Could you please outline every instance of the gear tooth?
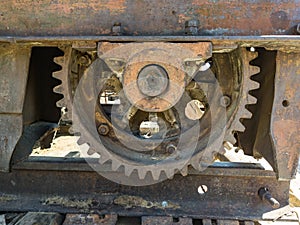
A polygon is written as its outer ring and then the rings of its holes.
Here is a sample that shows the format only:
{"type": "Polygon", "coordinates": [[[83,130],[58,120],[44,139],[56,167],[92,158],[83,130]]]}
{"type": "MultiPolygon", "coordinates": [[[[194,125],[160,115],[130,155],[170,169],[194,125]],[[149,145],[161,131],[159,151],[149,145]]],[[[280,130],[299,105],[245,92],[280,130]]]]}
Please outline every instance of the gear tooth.
{"type": "Polygon", "coordinates": [[[234,133],[230,133],[229,135],[228,133],[226,140],[224,141],[230,142],[232,145],[236,143],[236,139],[233,134],[234,133]]]}
{"type": "Polygon", "coordinates": [[[57,85],[59,86],[55,86],[53,89],[53,90],[55,93],[59,93],[59,94],[63,93],[63,86],[61,85],[57,85]]]}
{"type": "Polygon", "coordinates": [[[52,76],[57,79],[61,80],[63,78],[64,74],[62,70],[58,70],[60,71],[56,71],[52,73],[52,76]]]}
{"type": "Polygon", "coordinates": [[[154,169],[151,171],[152,175],[152,176],[154,180],[159,180],[161,172],[162,171],[158,169],[154,169]]]}
{"type": "Polygon", "coordinates": [[[258,52],[251,52],[246,50],[244,50],[248,52],[247,53],[249,61],[250,62],[254,60],[258,57],[258,52]]]}
{"type": "Polygon", "coordinates": [[[255,81],[251,80],[251,82],[249,82],[249,90],[255,90],[260,88],[260,83],[259,83],[255,81]]]}
{"type": "Polygon", "coordinates": [[[226,152],[225,146],[224,148],[221,148],[219,152],[219,154],[224,155],[226,152]]]}
{"type": "Polygon", "coordinates": [[[260,67],[256,66],[250,66],[250,72],[251,72],[250,76],[252,76],[259,73],[260,71],[260,67]]]}
{"type": "Polygon", "coordinates": [[[168,179],[173,179],[174,175],[174,170],[172,169],[168,169],[164,170],[164,171],[168,179]]]}
{"type": "Polygon", "coordinates": [[[63,98],[61,99],[60,100],[56,102],[57,107],[61,107],[59,108],[66,106],[65,101],[65,99],[63,98]]]}
{"type": "Polygon", "coordinates": [[[180,171],[180,172],[182,175],[183,176],[187,176],[188,174],[188,166],[184,166],[180,171]]]}
{"type": "Polygon", "coordinates": [[[138,171],[138,175],[140,179],[145,179],[146,173],[147,175],[147,170],[143,168],[140,168],[138,171]]]}
{"type": "Polygon", "coordinates": [[[190,161],[190,165],[196,170],[200,171],[201,167],[200,163],[198,163],[202,160],[197,159],[193,159],[190,161]]]}
{"type": "Polygon", "coordinates": [[[256,98],[253,96],[249,94],[247,97],[248,105],[252,104],[256,104],[257,102],[257,98],[256,98]]]}
{"type": "Polygon", "coordinates": [[[54,57],[53,61],[57,64],[61,66],[63,65],[64,61],[64,56],[57,56],[59,57],[54,57]]]}
{"type": "Polygon", "coordinates": [[[102,164],[103,164],[110,160],[109,157],[104,154],[101,154],[99,159],[99,163],[102,164]]]}
{"type": "Polygon", "coordinates": [[[89,148],[87,152],[88,155],[93,155],[96,151],[94,149],[90,148],[89,148]]]}
{"type": "Polygon", "coordinates": [[[84,138],[81,137],[83,136],[79,137],[78,141],[77,139],[77,143],[78,145],[82,145],[87,142],[84,141],[84,138]]]}
{"type": "Polygon", "coordinates": [[[135,168],[129,167],[125,167],[125,174],[126,176],[130,176],[132,173],[134,169],[135,168]]]}
{"type": "Polygon", "coordinates": [[[236,124],[235,129],[236,131],[243,132],[245,131],[245,127],[239,120],[236,124]]]}
{"type": "Polygon", "coordinates": [[[118,161],[112,160],[111,167],[113,171],[117,171],[121,165],[122,164],[118,161]]]}
{"type": "Polygon", "coordinates": [[[252,118],[252,113],[248,110],[246,109],[243,114],[242,118],[244,118],[248,119],[252,118]]]}

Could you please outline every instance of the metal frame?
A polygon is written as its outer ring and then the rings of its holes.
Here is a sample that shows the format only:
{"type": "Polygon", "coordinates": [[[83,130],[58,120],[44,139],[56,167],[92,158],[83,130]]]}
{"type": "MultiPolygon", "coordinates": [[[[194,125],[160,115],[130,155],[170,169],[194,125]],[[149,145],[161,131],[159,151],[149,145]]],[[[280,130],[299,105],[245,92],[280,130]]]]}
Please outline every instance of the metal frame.
{"type": "MultiPolygon", "coordinates": [[[[122,216],[143,216],[148,215],[182,217],[189,217],[195,219],[209,218],[214,219],[233,219],[246,220],[273,219],[279,214],[265,214],[273,210],[272,206],[258,196],[258,190],[263,187],[267,187],[274,198],[278,200],[282,207],[288,206],[289,182],[277,180],[274,172],[263,170],[260,166],[253,164],[220,163],[212,166],[203,172],[191,170],[188,176],[175,175],[174,179],[153,185],[140,187],[124,186],[105,179],[91,169],[85,162],[72,159],[66,160],[52,158],[52,161],[48,159],[40,160],[31,159],[22,163],[15,165],[11,173],[0,173],[0,209],[4,211],[52,211],[64,213],[82,213],[115,214],[122,216]],[[198,187],[205,184],[208,188],[206,193],[199,194],[198,187]]],[[[103,173],[113,173],[115,177],[121,175],[123,171],[117,172],[111,172],[108,164],[102,167],[103,173]]]]}

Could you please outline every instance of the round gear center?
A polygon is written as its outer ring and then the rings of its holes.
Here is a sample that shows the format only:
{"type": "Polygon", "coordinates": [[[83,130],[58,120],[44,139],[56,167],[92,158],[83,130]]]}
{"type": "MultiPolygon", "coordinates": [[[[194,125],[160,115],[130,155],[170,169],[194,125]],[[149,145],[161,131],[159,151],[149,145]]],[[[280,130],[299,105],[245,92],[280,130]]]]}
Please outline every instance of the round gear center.
{"type": "Polygon", "coordinates": [[[158,65],[148,65],[141,69],[138,76],[137,82],[139,90],[145,95],[150,97],[154,97],[160,95],[165,92],[168,86],[168,75],[165,69],[162,67],[158,65]]]}

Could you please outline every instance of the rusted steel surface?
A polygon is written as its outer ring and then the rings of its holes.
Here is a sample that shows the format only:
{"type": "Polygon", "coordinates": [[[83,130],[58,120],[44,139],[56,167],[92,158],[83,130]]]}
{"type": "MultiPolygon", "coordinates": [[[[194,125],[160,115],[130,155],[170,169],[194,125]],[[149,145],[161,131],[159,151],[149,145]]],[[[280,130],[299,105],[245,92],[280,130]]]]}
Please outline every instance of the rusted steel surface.
{"type": "Polygon", "coordinates": [[[9,171],[10,166],[10,162],[14,149],[15,146],[22,133],[23,122],[22,117],[21,115],[11,114],[0,114],[0,123],[1,127],[0,132],[0,171],[9,171]]]}
{"type": "MultiPolygon", "coordinates": [[[[275,176],[270,176],[269,171],[257,170],[230,169],[222,168],[216,169],[210,168],[201,174],[184,177],[176,174],[173,180],[168,180],[161,183],[149,186],[140,187],[124,186],[104,179],[95,172],[43,170],[15,170],[11,173],[0,173],[0,211],[36,211],[52,211],[64,213],[88,213],[109,214],[116,213],[121,216],[141,216],[152,215],[161,216],[188,217],[196,219],[206,218],[227,219],[260,219],[265,212],[272,211],[272,207],[261,200],[257,193],[260,187],[268,187],[273,196],[279,201],[282,207],[288,205],[289,182],[283,181],[277,181],[275,176]],[[205,194],[199,194],[198,189],[199,185],[205,185],[209,188],[205,194]]],[[[115,171],[114,176],[119,177],[119,173],[115,171]]]]}
{"type": "Polygon", "coordinates": [[[194,0],[178,1],[174,0],[168,1],[154,1],[148,0],[144,1],[134,0],[105,0],[97,1],[95,0],[87,2],[82,0],[42,0],[33,3],[31,0],[5,0],[1,2],[0,17],[0,35],[19,35],[23,36],[34,35],[84,35],[117,34],[122,31],[127,35],[152,35],[183,34],[186,32],[185,25],[186,21],[192,20],[199,20],[199,33],[205,35],[250,35],[273,34],[282,34],[291,32],[295,32],[297,24],[300,22],[300,1],[258,0],[227,1],[223,0],[210,0],[206,1],[194,0]],[[121,24],[120,30],[118,25],[121,24]]]}
{"type": "Polygon", "coordinates": [[[271,132],[275,148],[274,156],[276,163],[276,168],[279,179],[286,180],[290,179],[294,174],[297,168],[300,150],[300,105],[299,101],[300,97],[300,53],[284,53],[279,51],[277,54],[276,65],[277,65],[275,79],[274,101],[271,119],[271,132]]]}
{"type": "Polygon", "coordinates": [[[22,112],[25,95],[25,90],[26,86],[29,63],[30,55],[30,48],[16,45],[10,45],[4,44],[0,46],[0,108],[0,113],[20,113],[22,112]]]}
{"type": "Polygon", "coordinates": [[[0,132],[0,171],[9,171],[10,160],[15,146],[22,133],[23,122],[21,112],[22,114],[23,104],[24,102],[26,85],[30,54],[30,48],[26,47],[25,48],[15,45],[1,45],[0,48],[0,115],[0,123],[1,127],[0,132]]]}

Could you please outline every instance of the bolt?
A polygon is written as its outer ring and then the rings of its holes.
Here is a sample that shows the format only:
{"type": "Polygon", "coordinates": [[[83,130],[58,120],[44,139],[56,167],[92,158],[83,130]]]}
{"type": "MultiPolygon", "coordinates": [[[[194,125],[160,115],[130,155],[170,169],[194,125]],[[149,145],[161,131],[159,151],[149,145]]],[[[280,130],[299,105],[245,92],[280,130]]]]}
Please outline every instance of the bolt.
{"type": "Polygon", "coordinates": [[[198,120],[202,118],[205,112],[205,107],[203,103],[198,100],[190,100],[192,101],[188,102],[185,108],[185,114],[188,119],[193,120],[198,120]]]}
{"type": "Polygon", "coordinates": [[[78,62],[78,63],[82,65],[87,66],[91,64],[91,58],[90,60],[89,56],[85,55],[83,55],[79,57],[78,62]]]}
{"type": "Polygon", "coordinates": [[[263,187],[259,189],[258,194],[262,201],[263,200],[264,200],[268,202],[272,207],[273,208],[275,209],[280,207],[280,203],[274,198],[272,196],[268,189],[269,188],[263,187]]]}
{"type": "Polygon", "coordinates": [[[162,204],[163,209],[164,208],[168,207],[168,202],[166,201],[162,201],[161,206],[162,204]]]}
{"type": "Polygon", "coordinates": [[[121,23],[115,23],[112,27],[112,35],[118,36],[122,34],[122,30],[121,23]]]}
{"type": "Polygon", "coordinates": [[[191,35],[197,35],[198,33],[199,27],[198,29],[199,25],[199,20],[194,19],[186,21],[185,26],[185,30],[186,34],[191,35]]]}
{"type": "Polygon", "coordinates": [[[228,96],[225,95],[220,98],[220,102],[221,106],[226,107],[228,107],[231,103],[231,98],[228,96]]]}
{"type": "Polygon", "coordinates": [[[171,154],[175,152],[177,149],[177,147],[173,144],[169,144],[168,146],[167,144],[166,151],[171,154]]]}
{"type": "Polygon", "coordinates": [[[100,135],[106,136],[109,132],[109,126],[106,124],[102,124],[98,127],[98,131],[100,135]]]}

